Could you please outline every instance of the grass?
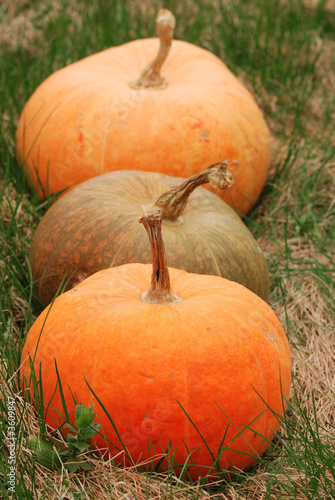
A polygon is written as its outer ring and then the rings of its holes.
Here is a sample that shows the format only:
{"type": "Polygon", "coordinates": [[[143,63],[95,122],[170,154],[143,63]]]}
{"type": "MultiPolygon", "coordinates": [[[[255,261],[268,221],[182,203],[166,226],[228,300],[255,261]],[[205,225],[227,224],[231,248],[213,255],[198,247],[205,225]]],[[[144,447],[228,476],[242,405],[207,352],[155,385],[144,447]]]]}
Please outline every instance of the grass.
{"type": "Polygon", "coordinates": [[[208,499],[330,499],[335,497],[334,440],[335,411],[334,396],[335,364],[334,341],[334,284],[335,258],[334,148],[335,16],[332,1],[226,0],[189,2],[165,1],[164,6],[175,12],[177,20],[176,37],[204,47],[218,55],[254,94],[265,115],[273,136],[273,156],[267,184],[257,205],[245,220],[268,259],[271,276],[271,304],[287,332],[292,350],[294,382],[289,408],[276,439],[257,465],[230,481],[211,486],[178,481],[171,471],[164,475],[153,473],[140,474],[132,469],[120,469],[95,457],[89,459],[95,468],[88,473],[50,472],[40,466],[27,446],[28,435],[45,431],[44,419],[23,399],[18,382],[18,369],[25,336],[42,307],[34,294],[27,252],[34,231],[48,204],[43,204],[29,191],[26,180],[15,159],[15,131],[18,117],[26,101],[39,84],[52,72],[91,53],[141,37],[153,36],[155,13],[162,3],[131,0],[88,0],[8,1],[0,6],[0,53],[2,70],[0,74],[0,197],[1,201],[0,278],[0,418],[1,424],[0,457],[0,495],[8,499],[9,493],[5,486],[9,453],[7,429],[8,397],[15,397],[16,421],[16,498],[59,498],[208,499]]]}

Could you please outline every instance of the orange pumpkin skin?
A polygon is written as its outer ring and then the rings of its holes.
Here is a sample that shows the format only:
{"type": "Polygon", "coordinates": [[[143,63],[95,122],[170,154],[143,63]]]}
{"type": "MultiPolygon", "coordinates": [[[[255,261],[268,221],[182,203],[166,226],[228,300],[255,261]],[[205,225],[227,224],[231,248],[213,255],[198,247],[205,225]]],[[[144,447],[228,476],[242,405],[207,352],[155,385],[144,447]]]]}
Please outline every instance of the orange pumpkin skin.
{"type": "MultiPolygon", "coordinates": [[[[86,181],[59,199],[44,215],[34,235],[29,253],[29,258],[36,292],[40,300],[46,305],[52,301],[65,274],[68,280],[68,290],[88,276],[100,270],[128,263],[151,263],[152,257],[145,232],[137,222],[145,206],[150,206],[164,193],[172,187],[180,184],[183,180],[157,173],[134,171],[115,171],[86,181]]],[[[172,267],[200,274],[218,275],[244,285],[266,301],[269,295],[269,274],[266,261],[253,236],[234,211],[215,195],[198,187],[192,194],[182,215],[175,221],[163,219],[163,231],[168,260],[172,267]]]]}
{"type": "Polygon", "coordinates": [[[17,159],[25,169],[32,186],[42,198],[106,172],[116,170],[131,170],[154,171],[186,178],[200,171],[204,165],[226,158],[232,166],[236,182],[229,192],[215,192],[240,212],[247,213],[259,197],[265,182],[270,159],[270,134],[261,112],[251,94],[228,69],[222,61],[207,50],[182,41],[175,40],[161,72],[169,82],[165,89],[133,89],[128,84],[138,77],[144,67],[155,57],[159,44],[158,38],[138,40],[95,54],[55,72],[38,87],[23,109],[17,128],[17,159]]]}
{"type": "MultiPolygon", "coordinates": [[[[51,400],[46,420],[53,428],[63,423],[57,412],[64,414],[59,392],[54,393],[57,381],[54,364],[56,360],[68,409],[73,422],[74,409],[73,396],[79,404],[96,405],[97,419],[102,425],[107,438],[118,447],[123,448],[110,422],[87,386],[84,377],[108,411],[124,444],[135,461],[146,459],[151,454],[160,455],[169,448],[179,464],[184,464],[190,451],[196,450],[191,457],[197,469],[190,467],[191,477],[205,476],[212,464],[212,458],[198,433],[182,409],[188,414],[215,456],[226,432],[224,443],[227,447],[219,461],[224,471],[234,467],[245,469],[252,465],[265,450],[280,424],[273,414],[283,415],[283,398],[289,398],[291,375],[291,356],[285,333],[271,308],[257,296],[242,286],[219,277],[196,275],[169,268],[173,292],[183,300],[169,305],[147,304],[141,300],[142,293],[149,288],[152,266],[143,264],[128,264],[99,272],[61,296],[39,316],[28,334],[22,355],[21,381],[30,379],[30,366],[26,356],[33,356],[38,345],[34,366],[37,377],[41,366],[45,406],[51,400]],[[235,439],[236,435],[250,423],[250,427],[235,439]]],[[[124,457],[111,446],[111,453],[119,463],[124,464],[124,457]]],[[[104,437],[97,436],[94,445],[106,449],[104,437]]]]}

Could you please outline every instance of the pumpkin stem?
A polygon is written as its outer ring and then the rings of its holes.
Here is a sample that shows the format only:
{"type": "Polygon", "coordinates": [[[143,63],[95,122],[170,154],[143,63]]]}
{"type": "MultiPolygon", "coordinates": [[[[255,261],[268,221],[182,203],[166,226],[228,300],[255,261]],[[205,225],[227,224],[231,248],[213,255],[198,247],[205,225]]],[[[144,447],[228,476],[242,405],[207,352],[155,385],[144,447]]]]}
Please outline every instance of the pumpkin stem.
{"type": "Polygon", "coordinates": [[[155,204],[157,207],[161,208],[163,219],[176,220],[183,212],[187,204],[190,194],[199,186],[206,183],[210,183],[212,187],[217,188],[225,189],[231,186],[235,181],[232,175],[228,170],[228,161],[222,161],[211,165],[205,170],[191,177],[181,184],[173,187],[159,197],[155,204]],[[220,168],[215,168],[218,164],[220,168]]]}
{"type": "Polygon", "coordinates": [[[143,224],[148,234],[151,246],[153,257],[153,266],[150,287],[148,291],[143,293],[141,298],[144,302],[152,304],[166,305],[181,301],[181,299],[172,293],[170,283],[170,277],[167,262],[165,247],[162,236],[162,231],[161,227],[162,219],[162,210],[155,206],[144,213],[139,222],[143,224]]]}
{"type": "Polygon", "coordinates": [[[160,75],[161,68],[168,55],[173,39],[173,33],[175,26],[175,18],[169,10],[165,9],[160,9],[156,19],[156,28],[160,41],[160,47],[157,55],[153,61],[144,69],[137,81],[129,82],[129,86],[135,89],[151,88],[162,89],[167,86],[167,82],[165,78],[160,75]]]}

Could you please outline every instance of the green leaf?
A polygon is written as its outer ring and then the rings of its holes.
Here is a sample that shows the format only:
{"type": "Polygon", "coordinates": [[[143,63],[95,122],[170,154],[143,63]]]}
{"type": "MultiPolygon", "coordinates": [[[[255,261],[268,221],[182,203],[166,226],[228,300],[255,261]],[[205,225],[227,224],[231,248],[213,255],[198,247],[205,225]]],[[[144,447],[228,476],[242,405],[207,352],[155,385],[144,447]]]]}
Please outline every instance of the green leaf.
{"type": "Polygon", "coordinates": [[[56,450],[52,449],[53,450],[42,450],[37,452],[37,459],[40,464],[45,467],[51,470],[56,469],[54,470],[59,470],[61,466],[62,463],[58,455],[57,456],[56,450]]]}
{"type": "Polygon", "coordinates": [[[76,427],[69,423],[66,423],[64,426],[65,428],[70,430],[72,432],[77,433],[78,431],[78,429],[76,427]]]}
{"type": "Polygon", "coordinates": [[[93,413],[94,405],[93,405],[88,408],[87,408],[85,404],[81,404],[83,405],[76,405],[75,418],[75,425],[76,425],[78,429],[82,429],[91,424],[96,416],[96,413],[93,413]]]}
{"type": "Polygon", "coordinates": [[[67,445],[64,442],[46,434],[41,433],[41,438],[51,443],[58,449],[63,451],[63,450],[67,449],[67,445]]]}
{"type": "Polygon", "coordinates": [[[77,472],[77,471],[85,462],[81,459],[77,457],[69,457],[65,464],[65,467],[71,472],[77,472]]]}
{"type": "Polygon", "coordinates": [[[93,423],[81,430],[79,434],[81,438],[87,439],[94,436],[99,430],[101,424],[93,423]]]}
{"type": "Polygon", "coordinates": [[[70,457],[65,464],[65,467],[72,472],[75,472],[80,468],[85,471],[93,470],[94,468],[95,467],[83,459],[78,457],[70,457]]]}
{"type": "Polygon", "coordinates": [[[49,469],[59,469],[62,463],[57,453],[53,446],[53,444],[45,439],[38,436],[30,435],[28,442],[28,447],[37,453],[37,459],[40,464],[49,469]]]}
{"type": "Polygon", "coordinates": [[[87,471],[95,469],[93,468],[95,467],[91,464],[87,462],[83,462],[80,466],[82,470],[87,471]]]}
{"type": "Polygon", "coordinates": [[[65,464],[65,467],[71,472],[77,472],[80,466],[78,464],[72,463],[70,464],[65,464]]]}
{"type": "Polygon", "coordinates": [[[28,443],[28,447],[32,450],[36,452],[43,450],[52,450],[52,444],[39,436],[31,435],[29,437],[28,443]]]}
{"type": "Polygon", "coordinates": [[[71,451],[68,447],[67,449],[61,450],[60,449],[59,453],[62,457],[66,457],[71,455],[71,451]]]}
{"type": "Polygon", "coordinates": [[[90,445],[84,441],[79,441],[77,442],[72,444],[72,446],[79,450],[81,452],[82,452],[86,451],[89,447],[90,445]]]}
{"type": "Polygon", "coordinates": [[[67,436],[67,440],[69,444],[74,444],[78,442],[78,435],[68,434],[67,436]]]}

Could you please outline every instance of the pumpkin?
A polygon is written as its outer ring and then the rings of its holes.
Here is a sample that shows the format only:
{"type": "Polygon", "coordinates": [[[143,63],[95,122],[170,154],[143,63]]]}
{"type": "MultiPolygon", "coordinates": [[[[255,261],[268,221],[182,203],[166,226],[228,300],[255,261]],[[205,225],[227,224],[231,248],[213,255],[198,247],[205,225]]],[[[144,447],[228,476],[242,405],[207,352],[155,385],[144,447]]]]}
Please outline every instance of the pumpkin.
{"type": "Polygon", "coordinates": [[[259,197],[265,182],[270,159],[270,134],[263,116],[252,95],[229,70],[221,60],[207,50],[186,42],[172,39],[175,20],[169,11],[163,10],[158,13],[157,28],[160,42],[155,38],[137,40],[94,54],[55,72],[38,87],[25,105],[18,123],[16,138],[18,162],[25,170],[31,185],[39,194],[40,198],[57,193],[95,176],[114,170],[130,170],[153,171],[186,178],[199,172],[205,163],[214,163],[219,158],[227,158],[234,168],[235,186],[228,192],[215,191],[229,204],[234,206],[238,212],[247,213],[259,197]],[[159,46],[158,56],[154,57],[159,46]]]}
{"type": "Polygon", "coordinates": [[[157,173],[134,171],[114,171],[86,181],[56,201],[43,217],[34,235],[29,253],[29,257],[36,293],[45,306],[51,302],[65,275],[68,290],[88,276],[102,269],[132,262],[151,263],[151,255],[145,234],[136,222],[145,207],[155,203],[163,210],[163,229],[168,258],[171,266],[191,272],[222,276],[242,284],[267,300],[269,292],[269,275],[266,261],[254,238],[236,213],[216,195],[196,186],[209,182],[213,186],[225,188],[231,185],[231,176],[224,161],[217,170],[214,165],[187,180],[172,177],[157,173]]]}
{"type": "Polygon", "coordinates": [[[272,309],[261,299],[243,286],[220,277],[199,275],[167,267],[161,228],[161,209],[154,207],[143,214],[141,220],[148,232],[153,254],[153,264],[128,264],[96,273],[71,290],[58,297],[37,319],[28,334],[22,354],[21,381],[25,390],[29,391],[32,365],[38,382],[42,380],[46,422],[54,428],[64,423],[64,411],[55,368],[56,363],[68,412],[73,422],[74,403],[93,405],[104,432],[92,439],[95,446],[106,449],[105,436],[109,441],[109,451],[117,463],[134,463],[151,458],[156,463],[168,449],[174,456],[174,464],[188,464],[191,479],[216,473],[212,463],[216,458],[223,472],[246,468],[253,464],[265,450],[279,427],[285,399],[289,397],[291,357],[285,333],[272,309]]]}

